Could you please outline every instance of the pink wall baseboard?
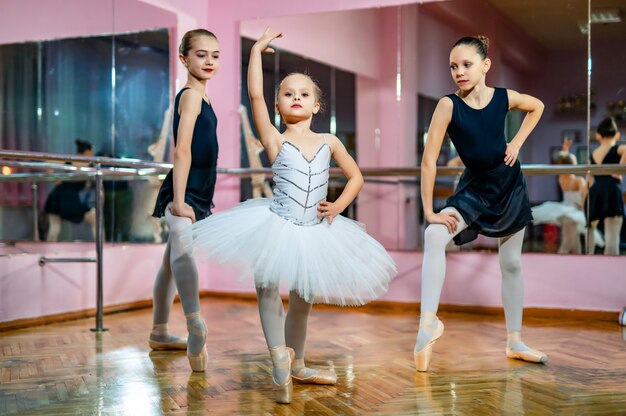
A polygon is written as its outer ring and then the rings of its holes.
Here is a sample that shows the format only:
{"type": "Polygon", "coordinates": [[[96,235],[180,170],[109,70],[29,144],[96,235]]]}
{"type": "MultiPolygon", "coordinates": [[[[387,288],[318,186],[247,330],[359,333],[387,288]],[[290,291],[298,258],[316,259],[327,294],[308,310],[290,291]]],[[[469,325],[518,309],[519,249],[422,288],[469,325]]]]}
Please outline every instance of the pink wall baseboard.
{"type": "MultiPolygon", "coordinates": [[[[40,268],[38,261],[42,254],[52,257],[95,256],[93,243],[29,243],[20,245],[10,253],[21,251],[30,254],[13,254],[0,257],[0,322],[73,312],[94,308],[96,303],[96,271],[94,264],[78,263],[50,263],[40,268]]],[[[527,253],[523,255],[523,267],[526,307],[603,311],[619,311],[626,303],[626,257],[584,256],[527,253]]],[[[134,244],[130,245],[106,245],[104,253],[104,305],[109,306],[142,301],[151,298],[153,281],[162,257],[164,246],[155,244],[134,244]]],[[[497,253],[454,252],[448,254],[446,279],[440,302],[447,305],[501,307],[500,276],[497,253]]],[[[381,300],[393,302],[419,302],[422,253],[413,251],[391,252],[400,272],[391,285],[389,291],[381,300]]],[[[250,274],[244,275],[242,280],[239,272],[226,266],[219,266],[198,262],[201,291],[253,294],[255,290],[250,274]]]]}

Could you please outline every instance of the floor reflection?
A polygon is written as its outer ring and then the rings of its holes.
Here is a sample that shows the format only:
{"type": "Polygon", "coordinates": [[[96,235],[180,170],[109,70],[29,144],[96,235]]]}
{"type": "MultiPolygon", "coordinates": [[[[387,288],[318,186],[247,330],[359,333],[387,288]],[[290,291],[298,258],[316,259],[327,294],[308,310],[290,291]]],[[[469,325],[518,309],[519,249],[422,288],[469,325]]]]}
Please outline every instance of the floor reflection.
{"type": "MultiPolygon", "coordinates": [[[[258,322],[258,312],[255,303],[212,299],[202,305],[209,326],[208,347],[210,359],[206,373],[191,372],[184,351],[149,351],[147,341],[151,319],[150,309],[105,316],[109,332],[93,334],[91,319],[0,333],[0,414],[5,415],[152,415],[171,414],[194,415],[213,414],[236,415],[444,415],[448,414],[523,415],[566,413],[620,414],[626,407],[626,355],[624,351],[625,329],[614,322],[526,319],[525,336],[551,355],[551,361],[545,366],[507,359],[504,354],[506,328],[501,318],[464,314],[442,314],[447,330],[435,347],[430,372],[416,374],[411,353],[418,324],[413,315],[401,313],[366,313],[344,309],[318,309],[311,316],[307,346],[307,364],[313,367],[334,369],[338,377],[337,386],[294,385],[294,400],[289,406],[274,403],[271,379],[271,365],[258,322]]],[[[171,323],[173,332],[184,333],[185,323],[179,304],[174,306],[171,323]]]]}

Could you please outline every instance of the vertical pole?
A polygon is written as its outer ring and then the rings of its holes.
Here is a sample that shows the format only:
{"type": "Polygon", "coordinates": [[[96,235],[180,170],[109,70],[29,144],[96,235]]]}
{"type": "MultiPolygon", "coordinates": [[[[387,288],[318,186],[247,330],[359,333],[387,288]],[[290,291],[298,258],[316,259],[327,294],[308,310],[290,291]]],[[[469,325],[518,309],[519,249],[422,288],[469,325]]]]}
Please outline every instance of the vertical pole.
{"type": "Polygon", "coordinates": [[[32,203],[33,225],[33,237],[34,241],[39,241],[39,231],[38,224],[39,226],[38,217],[38,183],[34,181],[31,185],[32,193],[32,203]]]}
{"type": "Polygon", "coordinates": [[[104,201],[103,176],[101,169],[101,163],[97,163],[96,166],[96,257],[97,279],[96,320],[96,326],[90,330],[97,332],[105,331],[108,329],[103,327],[103,249],[104,227],[103,215],[104,201]]]}

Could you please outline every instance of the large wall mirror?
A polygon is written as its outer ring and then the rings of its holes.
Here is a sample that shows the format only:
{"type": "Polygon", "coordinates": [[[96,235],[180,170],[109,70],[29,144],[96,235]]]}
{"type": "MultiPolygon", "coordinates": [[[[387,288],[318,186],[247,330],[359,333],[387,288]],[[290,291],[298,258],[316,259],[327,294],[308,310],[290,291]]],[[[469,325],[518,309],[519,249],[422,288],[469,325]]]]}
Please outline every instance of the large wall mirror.
{"type": "MultiPolygon", "coordinates": [[[[626,26],[621,20],[624,11],[608,2],[577,0],[534,1],[488,0],[451,0],[380,8],[315,14],[242,22],[243,46],[269,25],[285,32],[285,38],[275,42],[280,51],[301,56],[302,70],[314,72],[317,64],[354,76],[355,128],[354,152],[361,167],[376,166],[419,166],[432,113],[439,98],[456,90],[447,68],[450,46],[461,36],[483,34],[490,38],[493,66],[487,78],[488,86],[502,86],[536,96],[545,103],[545,111],[541,122],[523,147],[520,157],[523,164],[588,163],[589,153],[596,147],[595,128],[605,116],[614,116],[620,129],[626,125],[625,84],[619,78],[619,64],[626,56],[620,45],[626,26]],[[588,62],[592,62],[592,73],[588,71],[588,62]],[[591,42],[591,57],[588,50],[589,38],[591,42]]],[[[587,230],[586,196],[590,182],[581,175],[526,176],[531,204],[537,208],[536,223],[528,227],[524,249],[528,252],[575,254],[586,252],[587,230]],[[581,187],[567,187],[568,182],[581,182],[581,187]]],[[[370,178],[350,215],[367,224],[369,232],[391,249],[420,249],[424,224],[419,208],[419,181],[370,178]]],[[[436,205],[443,207],[446,199],[454,190],[456,178],[443,176],[436,181],[436,205]]],[[[447,141],[443,146],[439,162],[441,166],[457,164],[455,148],[447,141]]],[[[496,250],[496,240],[482,237],[460,250],[496,250]]],[[[506,130],[510,140],[522,122],[523,113],[513,111],[508,115],[506,130]]],[[[282,71],[271,73],[277,67],[268,60],[266,81],[269,95],[282,71]]],[[[605,231],[601,220],[596,233],[594,252],[601,254],[605,231]]],[[[352,92],[322,88],[332,92],[330,106],[338,106],[340,95],[352,92]]],[[[327,117],[317,126],[321,131],[331,131],[334,126],[327,117]]],[[[620,251],[625,252],[626,237],[623,226],[620,251]]]]}
{"type": "MultiPolygon", "coordinates": [[[[622,149],[626,149],[626,83],[619,68],[626,64],[626,50],[620,46],[626,42],[626,5],[622,2],[615,2],[604,0],[590,0],[590,55],[589,59],[590,69],[590,97],[591,103],[589,145],[595,160],[591,163],[602,163],[602,155],[607,154],[599,146],[597,128],[606,117],[613,117],[621,134],[614,143],[603,140],[603,146],[615,145],[622,149]]],[[[626,254],[626,225],[623,216],[612,216],[599,221],[597,226],[605,240],[605,247],[590,247],[593,253],[626,254]]],[[[626,187],[623,182],[623,176],[617,175],[608,182],[622,191],[622,201],[625,194],[626,187]]],[[[590,206],[590,219],[596,219],[604,215],[590,206]]],[[[614,215],[613,211],[615,203],[613,198],[611,202],[606,202],[610,209],[605,215],[614,215]]],[[[598,181],[590,186],[605,186],[603,182],[598,181]]],[[[593,197],[590,204],[594,204],[593,197]]],[[[596,203],[596,207],[603,204],[596,203]]],[[[626,159],[622,157],[622,163],[626,159]]]]}
{"type": "MultiPolygon", "coordinates": [[[[3,28],[0,46],[0,148],[7,149],[59,153],[94,155],[162,161],[166,159],[171,117],[169,110],[173,85],[170,45],[175,32],[176,18],[174,14],[135,0],[88,1],[70,4],[62,1],[47,2],[32,9],[12,0],[2,0],[3,13],[0,19],[3,28]],[[144,17],[141,21],[132,21],[126,17],[138,12],[144,17]],[[47,19],[50,10],[54,10],[55,19],[47,19]]],[[[29,240],[34,234],[47,241],[74,241],[93,240],[95,192],[92,181],[59,181],[37,182],[0,182],[0,240],[29,240]],[[34,225],[31,210],[33,192],[37,193],[39,220],[34,225]]],[[[150,219],[149,199],[159,185],[144,179],[140,180],[105,180],[105,241],[161,241],[161,226],[150,219]]]]}
{"type": "MultiPolygon", "coordinates": [[[[451,45],[462,35],[484,34],[490,38],[493,66],[486,80],[489,86],[503,86],[538,96],[546,106],[541,123],[525,144],[519,157],[524,164],[556,164],[565,141],[577,163],[588,163],[590,151],[596,149],[595,129],[605,116],[614,116],[619,129],[626,130],[626,89],[619,69],[626,59],[621,43],[626,38],[625,7],[608,0],[526,0],[446,0],[387,7],[290,16],[241,22],[242,86],[242,123],[250,116],[246,110],[245,72],[250,44],[268,24],[286,33],[277,44],[279,54],[265,57],[267,97],[272,97],[276,80],[290,71],[306,71],[319,80],[326,97],[327,111],[314,123],[318,131],[333,132],[342,139],[362,167],[418,166],[436,100],[455,89],[449,73],[448,58],[451,45]]],[[[95,153],[169,162],[170,103],[175,89],[172,52],[179,39],[175,14],[138,0],[83,1],[78,8],[56,0],[34,11],[14,6],[2,15],[3,35],[0,44],[0,123],[2,148],[67,153],[76,152],[75,138],[91,141],[95,153]],[[67,22],[45,22],[45,7],[66,8],[67,22]],[[127,8],[141,8],[145,20],[132,22],[125,18],[127,8]],[[24,20],[43,23],[23,25],[24,20]]],[[[348,215],[367,224],[368,230],[389,249],[421,250],[424,223],[420,211],[419,178],[370,178],[348,215]]],[[[107,183],[107,241],[162,241],[162,227],[150,219],[150,209],[158,184],[144,180],[107,183]]],[[[23,209],[31,204],[31,183],[2,182],[0,196],[0,240],[31,239],[30,214],[23,209]]],[[[528,252],[563,253],[564,226],[547,223],[528,226],[524,250],[528,252]]],[[[526,176],[532,205],[576,200],[577,196],[564,190],[558,175],[526,176]]],[[[90,239],[90,225],[86,220],[77,225],[65,220],[59,239],[90,239]]],[[[454,189],[456,178],[441,176],[436,183],[436,203],[440,208],[454,189]]],[[[587,208],[580,195],[582,226],[574,224],[574,238],[585,253],[587,208]]],[[[263,188],[254,180],[241,183],[241,199],[263,194],[263,188]]],[[[496,241],[482,238],[460,250],[496,250],[496,241]]],[[[241,166],[253,166],[253,153],[242,133],[241,166]]],[[[56,183],[39,184],[40,212],[45,213],[45,203],[56,183]]],[[[454,162],[455,149],[445,142],[439,162],[443,166],[454,162]]],[[[510,137],[521,124],[522,115],[512,111],[506,123],[510,137]]],[[[626,252],[626,226],[621,226],[619,252],[626,252]]],[[[596,241],[603,241],[606,232],[604,221],[599,221],[596,241]]],[[[44,238],[49,222],[43,213],[40,227],[44,238]]],[[[332,189],[339,193],[342,183],[337,180],[332,189]]],[[[256,152],[259,166],[268,162],[256,152]]],[[[594,250],[598,255],[604,251],[599,244],[594,250]]],[[[3,0],[3,5],[18,1],[3,0]]]]}

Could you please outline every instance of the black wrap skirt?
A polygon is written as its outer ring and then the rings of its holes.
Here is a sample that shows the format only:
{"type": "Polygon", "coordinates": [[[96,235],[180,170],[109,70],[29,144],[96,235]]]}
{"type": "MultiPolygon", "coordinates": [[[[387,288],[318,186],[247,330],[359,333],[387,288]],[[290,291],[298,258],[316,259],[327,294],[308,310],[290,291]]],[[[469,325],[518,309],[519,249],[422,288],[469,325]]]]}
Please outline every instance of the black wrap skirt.
{"type": "Polygon", "coordinates": [[[509,236],[526,227],[532,220],[532,216],[526,183],[521,170],[520,162],[516,161],[513,167],[502,164],[492,170],[481,172],[474,172],[466,169],[461,177],[454,195],[446,201],[446,207],[455,207],[469,226],[454,238],[455,244],[461,245],[476,239],[479,234],[496,238],[509,236]]]}

